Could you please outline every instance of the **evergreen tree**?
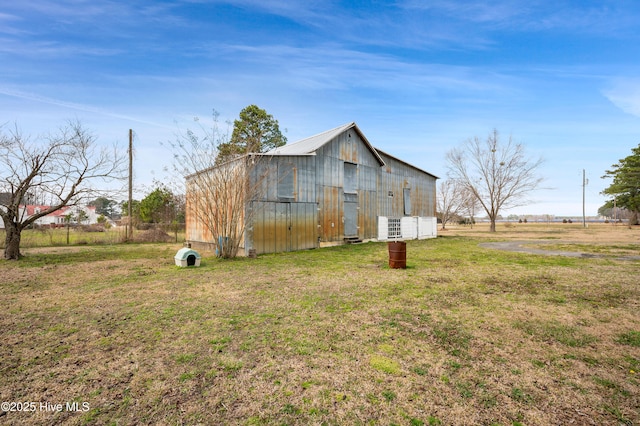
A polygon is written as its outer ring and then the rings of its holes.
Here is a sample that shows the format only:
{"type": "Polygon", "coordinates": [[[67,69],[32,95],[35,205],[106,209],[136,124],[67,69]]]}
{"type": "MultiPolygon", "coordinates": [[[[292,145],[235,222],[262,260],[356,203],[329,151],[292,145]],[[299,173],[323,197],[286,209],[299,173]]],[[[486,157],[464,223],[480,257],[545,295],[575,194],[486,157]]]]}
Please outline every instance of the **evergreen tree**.
{"type": "MultiPolygon", "coordinates": [[[[629,220],[629,225],[638,225],[640,213],[640,143],[637,148],[632,148],[632,154],[612,165],[610,170],[607,170],[602,178],[613,178],[612,184],[601,193],[615,197],[617,207],[624,208],[631,212],[629,220]]],[[[613,199],[607,204],[612,205],[613,199]]]]}
{"type": "Polygon", "coordinates": [[[272,115],[255,105],[249,105],[240,112],[240,116],[238,120],[234,120],[234,126],[230,141],[220,144],[218,148],[219,153],[215,163],[219,164],[238,156],[250,153],[255,153],[266,152],[286,144],[287,140],[280,130],[278,122],[272,115]]]}
{"type": "Polygon", "coordinates": [[[96,207],[96,213],[113,219],[116,214],[116,208],[118,205],[118,201],[110,199],[106,197],[99,197],[88,203],[88,205],[96,207]]]}
{"type": "Polygon", "coordinates": [[[172,221],[176,216],[176,206],[174,194],[167,187],[158,187],[147,195],[140,203],[140,217],[143,223],[167,223],[172,221]]]}

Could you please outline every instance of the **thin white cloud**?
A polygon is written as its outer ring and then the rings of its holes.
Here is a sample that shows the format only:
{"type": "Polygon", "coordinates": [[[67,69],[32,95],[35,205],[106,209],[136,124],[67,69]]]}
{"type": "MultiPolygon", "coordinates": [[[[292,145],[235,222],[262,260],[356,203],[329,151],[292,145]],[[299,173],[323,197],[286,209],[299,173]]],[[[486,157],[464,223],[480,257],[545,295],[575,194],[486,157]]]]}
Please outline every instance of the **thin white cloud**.
{"type": "Polygon", "coordinates": [[[131,16],[132,12],[132,7],[126,2],[119,2],[107,1],[97,2],[81,0],[65,0],[53,2],[46,0],[31,0],[27,2],[17,2],[10,6],[11,9],[20,12],[22,15],[31,17],[36,16],[44,16],[48,17],[50,21],[63,23],[73,19],[75,22],[87,20],[92,20],[97,17],[111,17],[115,19],[131,16]]]}
{"type": "Polygon", "coordinates": [[[78,55],[99,56],[111,56],[123,53],[125,51],[120,48],[107,48],[96,46],[77,44],[63,44],[53,41],[33,41],[17,39],[12,39],[0,38],[0,53],[12,54],[17,56],[37,58],[41,59],[44,56],[58,58],[78,55]]]}
{"type": "MultiPolygon", "coordinates": [[[[261,79],[268,75],[270,80],[283,82],[287,85],[294,85],[306,90],[349,90],[357,88],[384,90],[392,92],[404,92],[445,91],[458,94],[490,92],[494,95],[513,90],[515,78],[486,69],[434,63],[416,62],[386,54],[364,52],[333,45],[301,48],[284,45],[257,46],[239,45],[226,45],[217,50],[231,56],[236,63],[246,62],[254,65],[241,67],[252,71],[257,67],[262,70],[261,79]]],[[[236,71],[235,78],[242,77],[242,72],[236,71]]]]}
{"type": "Polygon", "coordinates": [[[103,34],[110,41],[129,38],[138,39],[147,36],[145,29],[180,28],[190,25],[185,19],[175,12],[179,9],[180,3],[160,3],[156,2],[138,3],[110,1],[62,0],[54,2],[47,0],[31,0],[27,2],[16,2],[7,7],[10,11],[14,22],[20,29],[8,27],[0,30],[8,34],[19,32],[26,32],[33,36],[43,36],[49,38],[58,38],[67,33],[71,34],[85,32],[88,37],[103,34]],[[56,34],[49,35],[52,31],[56,34]]]}
{"type": "MultiPolygon", "coordinates": [[[[185,0],[186,3],[195,3],[210,4],[223,3],[239,8],[286,18],[320,35],[324,34],[330,39],[338,37],[344,42],[355,43],[366,46],[399,47],[412,49],[435,48],[445,48],[484,49],[493,44],[487,37],[478,33],[471,33],[463,28],[444,23],[440,17],[426,16],[422,9],[408,8],[399,3],[381,3],[369,8],[342,7],[338,2],[324,0],[299,2],[286,0],[185,0]]],[[[497,9],[488,5],[485,8],[487,12],[497,9]]]]}
{"type": "Polygon", "coordinates": [[[627,113],[635,116],[640,117],[640,79],[636,78],[616,78],[610,82],[610,87],[602,92],[604,96],[618,108],[627,113]]]}
{"type": "Polygon", "coordinates": [[[170,129],[172,127],[169,126],[144,120],[129,116],[108,111],[88,105],[70,102],[38,95],[33,93],[29,93],[4,87],[0,87],[0,94],[16,98],[43,104],[47,104],[61,107],[79,111],[91,113],[113,118],[126,120],[129,121],[152,126],[170,129]]]}
{"type": "Polygon", "coordinates": [[[462,21],[469,21],[479,23],[485,23],[500,24],[518,19],[528,13],[529,7],[520,1],[503,1],[461,0],[456,1],[444,0],[438,0],[426,2],[419,0],[407,0],[401,3],[402,7],[410,10],[427,12],[437,16],[444,16],[462,21]]]}
{"type": "MultiPolygon", "coordinates": [[[[0,12],[0,22],[5,22],[3,23],[18,21],[21,19],[17,16],[12,14],[4,13],[0,12]]],[[[4,29],[5,28],[0,28],[0,31],[3,31],[4,29]]]]}
{"type": "MultiPolygon", "coordinates": [[[[22,19],[19,15],[4,13],[0,13],[0,34],[4,34],[10,36],[16,36],[23,37],[32,34],[30,30],[18,27],[22,19]]],[[[0,40],[0,46],[4,44],[4,40],[0,40]]]]}
{"type": "Polygon", "coordinates": [[[19,18],[16,16],[11,14],[3,13],[0,12],[0,21],[18,20],[19,18]]]}
{"type": "Polygon", "coordinates": [[[560,3],[554,4],[544,3],[544,7],[538,6],[533,9],[531,14],[526,22],[521,22],[522,30],[541,31],[553,30],[581,34],[590,34],[609,37],[616,37],[621,34],[637,34],[638,8],[631,3],[622,1],[604,4],[600,2],[586,3],[578,3],[567,5],[560,3]]]}
{"type": "Polygon", "coordinates": [[[261,12],[287,18],[297,22],[314,23],[319,23],[327,19],[333,11],[332,1],[314,0],[301,1],[281,0],[184,0],[184,3],[214,4],[217,3],[228,4],[232,6],[261,12]]]}
{"type": "Polygon", "coordinates": [[[610,37],[622,34],[636,33],[639,10],[634,1],[600,2],[550,2],[546,0],[532,0],[525,2],[518,0],[459,0],[455,1],[445,0],[432,0],[427,2],[420,0],[404,0],[399,3],[401,7],[421,13],[425,16],[440,17],[455,21],[479,24],[482,30],[490,32],[507,29],[516,32],[554,31],[593,34],[610,37]]]}

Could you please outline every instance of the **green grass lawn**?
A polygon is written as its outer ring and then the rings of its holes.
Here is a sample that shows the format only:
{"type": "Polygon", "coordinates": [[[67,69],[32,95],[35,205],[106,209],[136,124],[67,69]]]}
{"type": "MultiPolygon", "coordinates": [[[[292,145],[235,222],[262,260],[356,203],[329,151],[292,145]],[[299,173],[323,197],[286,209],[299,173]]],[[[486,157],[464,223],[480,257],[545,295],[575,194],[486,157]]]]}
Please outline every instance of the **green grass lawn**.
{"type": "MultiPolygon", "coordinates": [[[[21,248],[72,246],[81,245],[105,245],[119,244],[126,241],[126,229],[123,227],[114,227],[99,232],[95,232],[86,231],[92,227],[80,226],[79,227],[63,228],[53,228],[43,227],[36,229],[27,229],[21,232],[21,248]]],[[[133,239],[139,242],[159,242],[156,235],[151,231],[134,230],[133,239]]],[[[180,242],[184,241],[185,234],[184,231],[176,233],[169,231],[167,233],[159,232],[159,235],[167,237],[167,241],[176,241],[180,242]]],[[[4,229],[0,229],[0,248],[4,248],[6,234],[4,229]]]]}
{"type": "Polygon", "coordinates": [[[480,248],[476,237],[444,237],[433,240],[407,242],[407,270],[388,269],[386,244],[371,243],[224,261],[204,256],[201,268],[175,268],[172,257],[181,245],[157,244],[85,246],[29,252],[20,262],[0,262],[0,400],[57,404],[77,401],[85,411],[0,412],[0,424],[259,424],[504,425],[591,424],[640,424],[640,324],[638,279],[640,262],[527,255],[480,248]]]}

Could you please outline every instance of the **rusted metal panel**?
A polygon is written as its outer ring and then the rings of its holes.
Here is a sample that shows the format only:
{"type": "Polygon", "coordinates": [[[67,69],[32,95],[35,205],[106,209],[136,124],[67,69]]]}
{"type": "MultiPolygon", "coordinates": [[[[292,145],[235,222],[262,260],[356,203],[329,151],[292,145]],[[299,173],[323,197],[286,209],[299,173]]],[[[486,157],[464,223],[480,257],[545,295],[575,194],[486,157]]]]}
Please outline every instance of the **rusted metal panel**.
{"type": "Polygon", "coordinates": [[[359,236],[366,239],[375,238],[377,235],[377,209],[375,191],[360,191],[359,196],[359,236]]]}
{"type": "Polygon", "coordinates": [[[349,131],[342,134],[337,137],[334,143],[336,143],[339,149],[339,154],[338,158],[344,161],[349,162],[356,163],[358,160],[358,148],[363,145],[361,140],[357,135],[355,131],[349,131]]]}
{"type": "Polygon", "coordinates": [[[268,253],[276,251],[276,232],[275,228],[276,214],[275,203],[270,202],[252,201],[253,215],[253,222],[249,228],[250,232],[248,234],[247,243],[247,247],[256,249],[256,253],[268,253]]]}
{"type": "Polygon", "coordinates": [[[274,226],[275,234],[274,238],[275,252],[279,252],[290,251],[290,234],[288,230],[290,229],[289,214],[289,203],[275,203],[275,221],[274,226]]]}
{"type": "Polygon", "coordinates": [[[275,252],[277,249],[276,240],[277,236],[276,229],[276,212],[275,203],[271,202],[265,204],[263,221],[264,231],[264,238],[263,243],[265,248],[265,252],[275,252]]]}
{"type": "Polygon", "coordinates": [[[318,243],[317,233],[318,213],[316,203],[262,202],[253,202],[254,220],[247,241],[247,247],[255,249],[257,254],[289,251],[313,248],[317,247],[318,243]]]}
{"type": "Polygon", "coordinates": [[[323,189],[323,200],[319,204],[321,207],[321,234],[322,241],[337,241],[341,240],[343,231],[342,230],[341,199],[341,192],[339,188],[331,186],[325,186],[323,189]]]}
{"type": "Polygon", "coordinates": [[[298,250],[314,248],[318,246],[317,207],[317,203],[291,203],[291,224],[292,246],[292,250],[298,250]]]}

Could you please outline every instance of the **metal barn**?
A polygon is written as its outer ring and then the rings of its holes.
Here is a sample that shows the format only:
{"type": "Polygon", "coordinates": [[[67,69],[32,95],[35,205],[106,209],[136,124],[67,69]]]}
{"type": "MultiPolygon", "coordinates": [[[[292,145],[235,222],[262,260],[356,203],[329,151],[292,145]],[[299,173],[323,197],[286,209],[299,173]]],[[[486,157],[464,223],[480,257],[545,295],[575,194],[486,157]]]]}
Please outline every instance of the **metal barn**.
{"type": "MultiPolygon", "coordinates": [[[[246,207],[251,213],[245,216],[252,222],[246,224],[244,247],[246,253],[253,248],[257,254],[307,249],[350,242],[377,240],[427,238],[436,237],[436,176],[374,148],[354,122],[259,155],[252,174],[252,180],[261,179],[259,195],[248,201],[246,207]]],[[[195,243],[203,242],[202,232],[195,232],[198,225],[187,209],[187,240],[195,243]]]]}

